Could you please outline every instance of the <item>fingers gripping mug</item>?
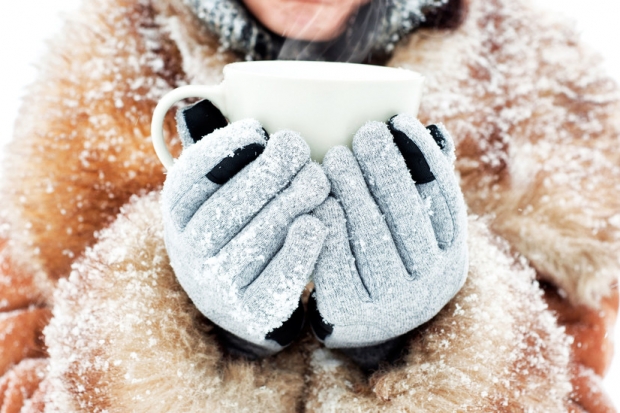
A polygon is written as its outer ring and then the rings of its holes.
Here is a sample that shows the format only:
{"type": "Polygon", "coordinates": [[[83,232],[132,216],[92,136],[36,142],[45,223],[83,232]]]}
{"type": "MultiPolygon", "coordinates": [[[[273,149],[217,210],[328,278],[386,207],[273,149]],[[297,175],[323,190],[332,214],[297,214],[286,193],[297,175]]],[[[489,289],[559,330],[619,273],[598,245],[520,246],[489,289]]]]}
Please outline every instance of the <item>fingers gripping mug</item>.
{"type": "Polygon", "coordinates": [[[367,120],[385,121],[394,115],[402,113],[417,115],[422,92],[423,78],[420,74],[408,70],[358,64],[296,61],[262,61],[233,63],[224,67],[224,81],[218,85],[192,85],[180,87],[168,93],[161,99],[154,112],[151,127],[153,142],[157,155],[167,169],[172,167],[173,159],[164,142],[163,125],[165,114],[175,103],[183,99],[194,97],[208,99],[232,122],[243,119],[252,118],[258,120],[270,134],[286,129],[298,132],[308,143],[313,159],[320,162],[331,147],[338,145],[350,145],[354,134],[367,120]]]}

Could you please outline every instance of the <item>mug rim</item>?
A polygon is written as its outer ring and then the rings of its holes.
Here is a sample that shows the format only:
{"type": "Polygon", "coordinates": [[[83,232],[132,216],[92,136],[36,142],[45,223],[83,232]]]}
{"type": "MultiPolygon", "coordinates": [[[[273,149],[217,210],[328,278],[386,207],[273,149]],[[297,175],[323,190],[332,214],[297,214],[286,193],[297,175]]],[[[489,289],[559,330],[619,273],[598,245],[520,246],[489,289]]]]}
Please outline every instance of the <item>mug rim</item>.
{"type": "Polygon", "coordinates": [[[224,67],[224,78],[233,73],[237,73],[266,79],[316,81],[324,82],[353,83],[368,82],[368,81],[392,83],[411,81],[424,81],[424,75],[408,69],[354,63],[278,60],[271,61],[247,61],[230,63],[224,67]],[[270,66],[284,66],[292,72],[281,72],[255,70],[270,66]],[[326,66],[342,74],[343,69],[349,71],[348,77],[336,76],[335,74],[330,78],[325,72],[326,66]],[[365,72],[368,77],[355,77],[349,69],[354,69],[357,73],[365,72]],[[384,72],[380,77],[375,76],[379,72],[384,72]],[[386,76],[385,72],[391,72],[391,77],[386,76]],[[304,73],[300,73],[302,68],[306,69],[304,73]]]}

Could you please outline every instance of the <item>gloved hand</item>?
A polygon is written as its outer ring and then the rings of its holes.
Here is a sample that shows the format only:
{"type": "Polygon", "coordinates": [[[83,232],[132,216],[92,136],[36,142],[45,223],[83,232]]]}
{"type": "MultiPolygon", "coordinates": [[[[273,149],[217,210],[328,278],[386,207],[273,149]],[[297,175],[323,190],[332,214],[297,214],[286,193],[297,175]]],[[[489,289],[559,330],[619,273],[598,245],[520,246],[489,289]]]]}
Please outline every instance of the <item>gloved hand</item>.
{"type": "Polygon", "coordinates": [[[300,297],[309,279],[323,244],[326,232],[319,220],[307,214],[328,198],[329,183],[320,166],[310,161],[310,150],[302,138],[293,132],[278,132],[269,139],[259,123],[253,120],[238,121],[213,132],[193,118],[211,104],[202,102],[179,113],[179,128],[185,149],[169,172],[162,193],[162,205],[166,247],[175,273],[180,283],[198,309],[210,320],[229,333],[225,336],[236,352],[251,357],[265,356],[278,351],[290,343],[301,330],[304,320],[300,297]],[[208,135],[194,144],[204,132],[208,135]]]}
{"type": "Polygon", "coordinates": [[[365,368],[371,369],[392,350],[390,342],[431,319],[461,288],[467,276],[468,262],[466,239],[466,209],[459,186],[453,172],[454,146],[452,139],[443,127],[434,125],[426,129],[414,117],[399,115],[387,124],[372,122],[362,127],[354,137],[353,152],[343,146],[330,149],[322,165],[332,185],[332,196],[312,213],[328,228],[328,235],[314,273],[315,291],[311,297],[311,324],[316,335],[327,347],[345,349],[365,368]],[[362,347],[370,348],[369,352],[357,351],[362,347]]]}

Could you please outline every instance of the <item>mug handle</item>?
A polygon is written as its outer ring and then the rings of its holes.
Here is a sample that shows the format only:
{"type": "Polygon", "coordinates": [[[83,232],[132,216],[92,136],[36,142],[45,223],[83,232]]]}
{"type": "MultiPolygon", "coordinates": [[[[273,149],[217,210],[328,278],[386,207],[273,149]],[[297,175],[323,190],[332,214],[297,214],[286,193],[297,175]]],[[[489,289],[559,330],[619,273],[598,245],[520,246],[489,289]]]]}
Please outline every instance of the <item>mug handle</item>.
{"type": "Polygon", "coordinates": [[[188,98],[196,97],[210,100],[225,116],[225,109],[224,90],[223,83],[216,85],[188,85],[177,88],[169,92],[161,98],[154,111],[151,126],[151,135],[155,151],[163,165],[168,170],[173,166],[174,160],[164,141],[163,126],[166,114],[171,107],[175,105],[178,101],[188,98]]]}

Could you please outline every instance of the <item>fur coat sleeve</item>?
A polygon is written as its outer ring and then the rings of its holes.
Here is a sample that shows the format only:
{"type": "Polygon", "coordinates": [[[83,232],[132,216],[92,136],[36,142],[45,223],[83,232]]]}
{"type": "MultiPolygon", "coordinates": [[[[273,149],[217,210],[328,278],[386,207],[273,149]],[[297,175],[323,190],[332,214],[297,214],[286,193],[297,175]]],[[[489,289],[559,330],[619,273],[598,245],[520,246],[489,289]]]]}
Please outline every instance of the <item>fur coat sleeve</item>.
{"type": "Polygon", "coordinates": [[[608,295],[620,272],[620,199],[617,195],[620,190],[620,154],[616,149],[620,135],[620,96],[617,85],[603,73],[598,56],[581,44],[576,33],[559,18],[528,6],[526,1],[470,1],[465,20],[458,29],[446,36],[440,36],[430,31],[419,31],[400,46],[389,64],[419,71],[427,77],[427,91],[423,100],[421,117],[427,121],[441,119],[456,136],[458,168],[468,205],[475,213],[492,216],[491,227],[521,253],[543,277],[565,291],[573,302],[598,306],[602,298],[608,295]]]}
{"type": "MultiPolygon", "coordinates": [[[[449,411],[613,411],[597,385],[609,362],[609,344],[604,338],[617,313],[617,296],[612,287],[618,273],[619,155],[612,149],[619,136],[617,86],[598,72],[596,61],[565,24],[540,15],[521,1],[504,0],[456,2],[464,21],[452,31],[421,30],[400,43],[388,65],[413,67],[428,78],[428,89],[420,115],[424,122],[444,121],[457,140],[458,169],[471,211],[484,218],[470,218],[471,275],[464,289],[436,318],[412,334],[403,361],[367,378],[344,357],[317,345],[308,335],[283,353],[255,364],[226,360],[208,321],[201,319],[174,279],[161,240],[156,192],[165,177],[150,144],[148,128],[155,103],[167,90],[187,82],[218,82],[222,67],[236,57],[223,51],[179,0],[90,0],[58,38],[22,108],[15,137],[4,164],[0,217],[1,281],[8,286],[0,299],[3,315],[0,321],[0,406],[25,411],[449,411]],[[48,355],[38,337],[53,307],[54,317],[44,332],[48,355]],[[545,297],[535,276],[544,281],[545,297]]],[[[170,146],[179,151],[169,118],[170,146]]]]}
{"type": "Polygon", "coordinates": [[[129,204],[114,224],[100,235],[99,241],[75,267],[68,281],[62,281],[57,291],[54,317],[45,332],[51,359],[52,404],[59,400],[57,411],[99,411],[109,405],[120,411],[246,412],[265,411],[294,412],[387,411],[523,411],[534,407],[539,411],[564,411],[570,402],[569,346],[567,338],[546,309],[540,291],[534,281],[534,272],[507,254],[505,245],[489,234],[482,222],[474,218],[470,220],[470,250],[473,254],[468,282],[456,298],[431,322],[411,337],[407,354],[400,365],[387,367],[367,380],[358,368],[342,356],[317,344],[308,332],[297,343],[280,354],[257,363],[233,361],[224,358],[210,323],[201,319],[176,281],[168,262],[163,244],[157,195],[153,193],[129,204]],[[120,239],[129,240],[119,246],[120,239]]]}

